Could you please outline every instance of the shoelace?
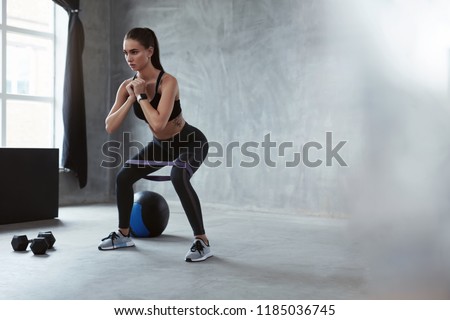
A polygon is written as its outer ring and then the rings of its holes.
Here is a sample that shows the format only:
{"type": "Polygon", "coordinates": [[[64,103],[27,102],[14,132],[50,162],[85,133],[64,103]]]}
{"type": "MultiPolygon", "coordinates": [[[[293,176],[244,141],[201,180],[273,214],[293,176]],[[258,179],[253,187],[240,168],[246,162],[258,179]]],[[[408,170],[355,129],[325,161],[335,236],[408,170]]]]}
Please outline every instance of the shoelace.
{"type": "Polygon", "coordinates": [[[101,241],[103,241],[109,239],[114,240],[118,238],[119,238],[119,237],[116,232],[111,232],[107,237],[102,239],[101,241]]]}
{"type": "Polygon", "coordinates": [[[204,248],[204,247],[198,239],[197,241],[195,241],[191,247],[190,251],[192,252],[199,251],[197,252],[202,253],[204,248]]]}

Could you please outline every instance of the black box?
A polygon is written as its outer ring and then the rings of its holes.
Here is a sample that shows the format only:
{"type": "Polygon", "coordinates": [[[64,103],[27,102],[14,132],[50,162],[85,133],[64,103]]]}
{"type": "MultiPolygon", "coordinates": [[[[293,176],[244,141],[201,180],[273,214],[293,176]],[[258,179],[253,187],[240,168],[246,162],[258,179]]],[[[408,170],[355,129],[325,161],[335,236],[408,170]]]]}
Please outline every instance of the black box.
{"type": "Polygon", "coordinates": [[[4,224],[49,219],[58,217],[59,184],[59,149],[10,148],[0,148],[0,224],[4,224]]]}

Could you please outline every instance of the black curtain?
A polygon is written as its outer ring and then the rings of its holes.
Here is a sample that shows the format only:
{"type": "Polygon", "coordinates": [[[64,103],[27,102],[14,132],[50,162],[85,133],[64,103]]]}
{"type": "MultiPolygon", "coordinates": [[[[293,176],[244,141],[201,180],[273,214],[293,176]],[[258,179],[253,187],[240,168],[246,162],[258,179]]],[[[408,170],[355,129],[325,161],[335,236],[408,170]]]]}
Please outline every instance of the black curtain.
{"type": "Polygon", "coordinates": [[[78,15],[79,9],[79,0],[52,0],[57,4],[64,8],[69,15],[68,38],[64,85],[63,111],[64,131],[62,162],[63,167],[72,170],[78,177],[80,189],[87,185],[87,149],[86,126],[85,104],[83,78],[82,54],[84,47],[84,32],[83,27],[78,15]]]}

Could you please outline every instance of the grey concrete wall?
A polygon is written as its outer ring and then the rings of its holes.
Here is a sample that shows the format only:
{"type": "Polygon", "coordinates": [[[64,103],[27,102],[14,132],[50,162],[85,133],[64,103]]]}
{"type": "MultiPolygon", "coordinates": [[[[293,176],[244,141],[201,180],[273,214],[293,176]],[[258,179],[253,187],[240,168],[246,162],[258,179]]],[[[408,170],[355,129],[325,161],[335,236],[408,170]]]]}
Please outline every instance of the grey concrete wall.
{"type": "MultiPolygon", "coordinates": [[[[244,1],[202,0],[178,1],[116,0],[111,3],[111,83],[111,92],[115,91],[122,80],[132,75],[121,53],[123,36],[131,27],[144,26],[152,28],[159,38],[162,63],[166,71],[178,78],[183,112],[188,122],[200,128],[211,142],[209,163],[196,173],[193,183],[202,201],[247,208],[255,207],[276,210],[320,214],[338,214],[347,211],[343,188],[360,151],[355,147],[360,139],[361,113],[355,108],[356,100],[340,94],[349,85],[339,77],[342,66],[337,62],[328,38],[326,1],[310,0],[248,0],[244,1]],[[339,153],[349,167],[343,167],[334,159],[331,166],[326,166],[326,132],[332,132],[333,147],[340,141],[349,140],[339,153]],[[311,140],[324,146],[320,151],[312,147],[309,157],[310,161],[323,160],[321,166],[309,167],[302,163],[292,165],[296,152],[303,156],[302,147],[311,140]],[[273,147],[261,143],[270,136],[273,147]],[[283,150],[279,148],[282,143],[289,147],[283,150]],[[254,155],[245,154],[243,147],[254,155]]],[[[145,125],[130,115],[124,130],[132,132],[133,139],[144,143],[152,137],[145,125]]],[[[168,199],[177,199],[170,185],[157,185],[146,182],[137,187],[161,190],[168,199]]]]}
{"type": "MultiPolygon", "coordinates": [[[[100,164],[105,158],[100,148],[108,140],[122,141],[121,132],[108,137],[104,130],[104,119],[113,102],[118,85],[132,75],[122,56],[122,39],[127,30],[135,26],[147,26],[155,30],[159,38],[162,62],[166,70],[178,78],[184,115],[188,122],[200,128],[211,141],[209,162],[195,174],[193,183],[202,201],[246,208],[256,207],[284,211],[330,215],[362,210],[360,206],[373,207],[361,198],[381,203],[384,194],[397,195],[395,191],[384,187],[396,185],[399,172],[406,176],[428,176],[417,168],[421,164],[409,163],[403,160],[419,159],[424,149],[415,148],[415,141],[424,141],[425,137],[436,161],[447,158],[446,153],[439,155],[438,146],[448,146],[448,140],[442,138],[447,129],[439,120],[447,118],[448,82],[440,85],[426,62],[418,61],[418,48],[403,39],[413,39],[420,30],[415,21],[419,19],[424,27],[439,20],[429,21],[419,13],[436,9],[432,6],[417,11],[415,20],[404,16],[400,5],[344,0],[335,2],[311,0],[199,0],[181,1],[116,0],[112,1],[83,1],[81,16],[86,32],[86,48],[83,56],[85,76],[89,153],[89,179],[87,188],[79,191],[76,179],[70,173],[61,176],[61,203],[95,202],[113,200],[115,170],[102,168],[100,164]],[[331,148],[343,141],[347,141],[339,153],[348,166],[343,168],[334,158],[330,167],[326,165],[326,132],[332,132],[331,148]],[[321,166],[311,167],[302,163],[289,167],[296,154],[304,155],[303,147],[311,141],[322,144],[323,150],[310,149],[309,161],[322,160],[321,166]],[[250,168],[242,166],[255,161],[240,149],[248,142],[254,143],[248,150],[258,157],[258,164],[250,168]],[[277,147],[269,149],[262,144],[268,134],[277,147]],[[381,26],[396,33],[390,34],[379,31],[381,26]],[[292,143],[292,147],[282,150],[281,143],[292,143]],[[433,112],[425,116],[429,105],[434,105],[433,112]],[[403,153],[405,146],[402,141],[411,147],[403,153]],[[417,122],[427,118],[423,125],[417,122]]],[[[143,122],[130,115],[122,131],[131,133],[131,139],[144,144],[151,139],[151,134],[143,122]]],[[[137,189],[154,189],[173,201],[177,198],[170,183],[138,183],[137,189]]],[[[423,179],[417,179],[415,189],[422,195],[445,189],[430,179],[426,186],[423,179]]],[[[407,189],[408,180],[401,180],[398,187],[407,189]]],[[[437,164],[426,168],[439,172],[437,164]]],[[[440,30],[448,30],[443,21],[440,30]]],[[[446,64],[438,70],[449,70],[446,64]]],[[[440,203],[436,198],[431,203],[440,203]]]]}
{"type": "Polygon", "coordinates": [[[110,107],[110,53],[109,49],[110,29],[110,1],[81,1],[80,18],[83,24],[85,33],[85,46],[83,54],[84,87],[85,93],[88,151],[88,183],[85,188],[80,189],[76,178],[72,172],[65,172],[60,174],[60,205],[111,201],[111,187],[110,172],[100,167],[102,157],[101,146],[109,138],[104,128],[104,119],[110,107]]]}

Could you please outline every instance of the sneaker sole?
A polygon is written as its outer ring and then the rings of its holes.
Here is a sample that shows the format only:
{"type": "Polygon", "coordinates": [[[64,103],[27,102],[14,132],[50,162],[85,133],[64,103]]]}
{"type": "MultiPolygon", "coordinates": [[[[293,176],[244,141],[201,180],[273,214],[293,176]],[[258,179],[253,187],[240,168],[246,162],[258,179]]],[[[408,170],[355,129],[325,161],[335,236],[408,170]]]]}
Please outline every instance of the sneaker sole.
{"type": "Polygon", "coordinates": [[[213,254],[211,253],[209,253],[207,254],[202,257],[197,259],[187,258],[184,260],[187,262],[200,262],[205,260],[208,259],[208,258],[213,256],[213,254]]]}
{"type": "Polygon", "coordinates": [[[135,246],[134,242],[133,244],[128,244],[124,246],[118,246],[102,248],[99,245],[98,249],[101,251],[106,251],[119,249],[133,247],[135,246]]]}

